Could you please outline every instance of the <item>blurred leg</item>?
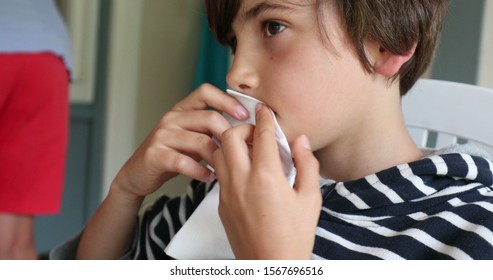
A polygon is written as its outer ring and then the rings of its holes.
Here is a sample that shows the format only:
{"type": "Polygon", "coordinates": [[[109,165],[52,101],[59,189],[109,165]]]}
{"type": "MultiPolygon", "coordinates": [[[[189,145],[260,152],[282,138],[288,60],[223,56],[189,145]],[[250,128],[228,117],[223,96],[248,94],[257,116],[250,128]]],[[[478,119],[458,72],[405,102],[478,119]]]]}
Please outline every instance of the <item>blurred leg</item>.
{"type": "Polygon", "coordinates": [[[22,260],[20,259],[28,260],[37,259],[33,234],[33,226],[34,222],[32,216],[24,215],[17,215],[0,213],[0,259],[5,260],[22,260]]]}
{"type": "Polygon", "coordinates": [[[34,216],[55,214],[60,211],[68,134],[68,74],[60,58],[48,53],[28,54],[0,55],[0,116],[0,259],[36,259],[33,230],[34,216]]]}
{"type": "Polygon", "coordinates": [[[46,53],[39,54],[24,54],[5,56],[0,68],[0,95],[7,96],[0,109],[0,213],[9,213],[33,215],[56,214],[60,211],[68,134],[68,74],[61,60],[56,56],[46,53]]]}

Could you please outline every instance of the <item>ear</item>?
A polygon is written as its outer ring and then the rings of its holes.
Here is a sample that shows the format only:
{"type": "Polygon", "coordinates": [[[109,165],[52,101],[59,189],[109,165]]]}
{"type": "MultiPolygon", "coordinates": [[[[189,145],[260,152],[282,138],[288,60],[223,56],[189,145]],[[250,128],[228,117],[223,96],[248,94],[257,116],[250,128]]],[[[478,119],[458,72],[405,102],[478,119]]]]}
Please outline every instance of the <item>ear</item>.
{"type": "Polygon", "coordinates": [[[415,43],[412,48],[406,54],[402,55],[395,54],[385,49],[379,44],[374,41],[367,44],[367,50],[369,51],[372,58],[375,73],[377,73],[385,77],[389,78],[394,76],[399,71],[403,64],[407,62],[414,54],[416,47],[415,43]]]}

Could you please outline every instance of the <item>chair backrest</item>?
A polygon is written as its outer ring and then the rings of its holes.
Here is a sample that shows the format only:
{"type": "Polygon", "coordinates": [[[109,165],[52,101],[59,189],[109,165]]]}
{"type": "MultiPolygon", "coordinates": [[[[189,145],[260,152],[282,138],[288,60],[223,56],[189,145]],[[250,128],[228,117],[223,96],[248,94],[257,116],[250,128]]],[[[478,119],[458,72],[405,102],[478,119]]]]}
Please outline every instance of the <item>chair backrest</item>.
{"type": "Polygon", "coordinates": [[[457,143],[470,143],[478,146],[493,156],[493,90],[477,86],[445,81],[421,79],[416,84],[402,100],[403,112],[410,132],[414,140],[419,147],[440,148],[457,143]]]}

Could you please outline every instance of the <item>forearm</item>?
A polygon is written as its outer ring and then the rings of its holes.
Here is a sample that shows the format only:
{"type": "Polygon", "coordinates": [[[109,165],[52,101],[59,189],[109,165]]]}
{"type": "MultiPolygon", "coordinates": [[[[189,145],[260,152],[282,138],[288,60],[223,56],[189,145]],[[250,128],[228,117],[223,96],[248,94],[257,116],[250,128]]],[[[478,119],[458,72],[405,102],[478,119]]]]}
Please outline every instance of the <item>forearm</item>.
{"type": "Polygon", "coordinates": [[[125,251],[130,246],[134,233],[138,212],[144,197],[131,196],[124,192],[113,182],[108,195],[91,219],[83,232],[77,252],[77,259],[117,259],[121,258],[125,251]]]}

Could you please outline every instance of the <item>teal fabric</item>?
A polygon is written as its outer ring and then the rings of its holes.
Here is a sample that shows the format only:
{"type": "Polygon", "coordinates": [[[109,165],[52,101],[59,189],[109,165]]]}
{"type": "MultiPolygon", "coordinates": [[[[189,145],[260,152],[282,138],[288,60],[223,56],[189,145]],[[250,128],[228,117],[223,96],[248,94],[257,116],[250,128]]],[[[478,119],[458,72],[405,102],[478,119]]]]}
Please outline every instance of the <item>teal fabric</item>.
{"type": "Polygon", "coordinates": [[[194,89],[204,83],[209,83],[223,90],[227,89],[226,78],[225,80],[230,64],[230,52],[228,48],[222,46],[217,42],[209,28],[206,17],[204,12],[202,15],[201,23],[200,44],[199,52],[193,87],[194,89]]]}

